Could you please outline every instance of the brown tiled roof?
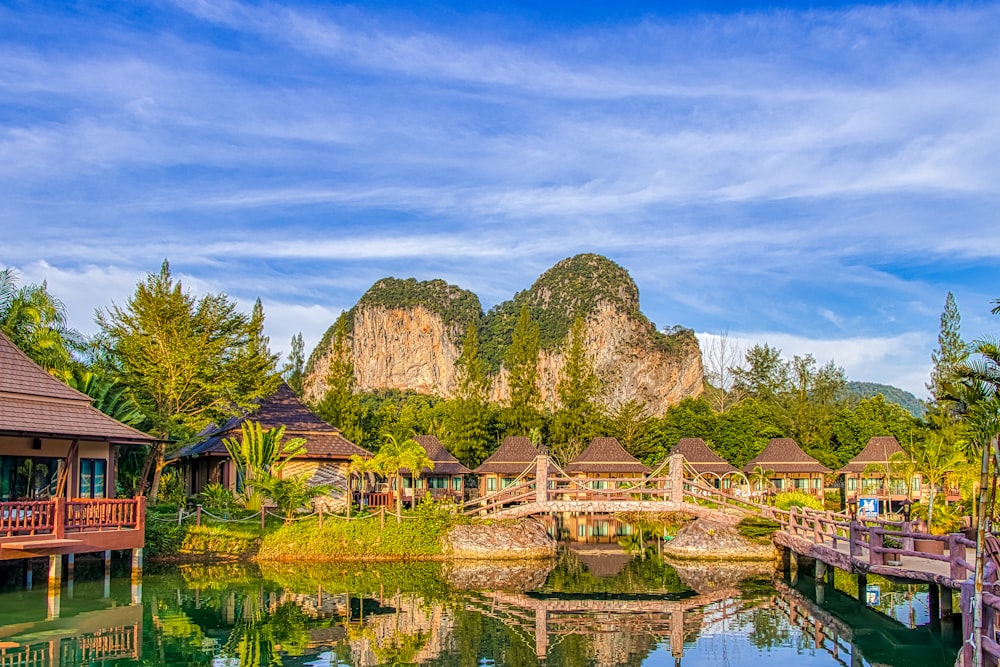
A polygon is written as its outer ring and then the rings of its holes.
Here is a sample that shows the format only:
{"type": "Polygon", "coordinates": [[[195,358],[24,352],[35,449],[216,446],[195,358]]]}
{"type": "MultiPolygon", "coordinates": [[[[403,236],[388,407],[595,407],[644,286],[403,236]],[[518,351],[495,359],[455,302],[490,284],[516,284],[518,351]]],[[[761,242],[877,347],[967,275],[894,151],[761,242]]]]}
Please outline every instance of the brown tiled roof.
{"type": "Polygon", "coordinates": [[[255,411],[239,417],[234,417],[221,427],[211,427],[201,434],[205,439],[200,442],[182,449],[175,458],[179,459],[205,455],[228,456],[223,440],[227,438],[240,438],[242,423],[247,420],[259,422],[264,430],[282,425],[286,427],[285,438],[300,437],[306,439],[305,452],[298,459],[322,459],[347,460],[354,454],[371,458],[371,453],[344,438],[339,429],[325,422],[312,413],[287,384],[282,383],[274,394],[263,400],[255,411]]]}
{"type": "Polygon", "coordinates": [[[499,448],[478,467],[473,472],[478,475],[487,474],[519,475],[529,467],[533,465],[539,452],[527,437],[509,436],[504,439],[499,448]]]}
{"type": "Polygon", "coordinates": [[[154,438],[115,420],[91,406],[91,398],[71,388],[52,376],[24,354],[0,331],[0,433],[45,437],[82,438],[112,442],[118,444],[145,444],[151,442],[154,438]]]}
{"type": "Polygon", "coordinates": [[[586,449],[565,467],[566,472],[571,474],[580,473],[632,473],[641,475],[650,472],[649,468],[643,464],[625,450],[615,437],[598,437],[593,439],[586,449]]]}
{"type": "Polygon", "coordinates": [[[713,473],[719,475],[738,471],[736,468],[712,451],[702,438],[681,438],[670,453],[683,455],[686,462],[698,473],[713,473]]]}
{"type": "Polygon", "coordinates": [[[877,436],[871,438],[863,450],[842,468],[838,472],[838,474],[853,473],[862,473],[869,464],[876,463],[885,463],[896,453],[906,454],[894,436],[877,436]]]}
{"type": "Polygon", "coordinates": [[[806,454],[792,438],[772,438],[762,452],[748,463],[742,470],[747,473],[751,472],[755,466],[759,465],[776,473],[827,473],[831,471],[820,463],[814,458],[806,454]]]}
{"type": "MultiPolygon", "coordinates": [[[[434,435],[419,435],[412,438],[423,447],[427,455],[435,464],[433,470],[425,467],[421,472],[421,476],[434,475],[459,475],[468,474],[472,471],[462,464],[449,452],[445,448],[434,435]]],[[[409,475],[409,469],[403,468],[399,471],[405,475],[409,475]]]]}

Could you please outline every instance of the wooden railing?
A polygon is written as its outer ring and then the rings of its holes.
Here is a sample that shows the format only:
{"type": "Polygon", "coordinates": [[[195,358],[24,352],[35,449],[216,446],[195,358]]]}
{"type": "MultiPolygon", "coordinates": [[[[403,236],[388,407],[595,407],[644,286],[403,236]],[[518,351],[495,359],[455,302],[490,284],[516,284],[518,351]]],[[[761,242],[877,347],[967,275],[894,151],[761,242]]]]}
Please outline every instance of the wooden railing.
{"type": "Polygon", "coordinates": [[[389,491],[387,492],[374,492],[364,493],[363,496],[365,506],[370,507],[386,507],[391,508],[395,506],[395,497],[394,492],[389,491]]]}
{"type": "Polygon", "coordinates": [[[60,539],[67,533],[89,532],[111,530],[143,529],[145,517],[144,498],[124,499],[83,499],[69,500],[59,498],[48,501],[30,501],[0,502],[0,538],[39,535],[49,535],[60,539]]]}

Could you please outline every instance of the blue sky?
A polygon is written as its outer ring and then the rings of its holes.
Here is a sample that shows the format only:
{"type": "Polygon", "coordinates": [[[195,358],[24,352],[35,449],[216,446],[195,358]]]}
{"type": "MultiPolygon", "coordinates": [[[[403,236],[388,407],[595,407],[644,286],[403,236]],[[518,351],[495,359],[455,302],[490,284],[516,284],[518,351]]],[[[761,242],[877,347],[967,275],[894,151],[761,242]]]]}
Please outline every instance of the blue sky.
{"type": "Polygon", "coordinates": [[[93,332],[93,309],[126,299],[139,279],[166,258],[194,291],[225,291],[248,308],[258,294],[264,302],[273,348],[285,349],[292,334],[302,330],[310,350],[328,324],[381,276],[442,278],[477,292],[486,308],[513,295],[559,259],[581,252],[602,252],[627,268],[639,285],[643,311],[661,327],[680,323],[708,336],[724,332],[745,343],[768,341],[789,355],[807,353],[843,365],[852,379],[893,383],[922,395],[945,295],[955,291],[967,339],[1000,330],[989,301],[1000,297],[1000,237],[995,220],[1000,190],[1000,4],[841,5],[833,2],[558,3],[524,1],[460,5],[381,2],[348,5],[181,0],[139,4],[7,3],[0,12],[0,264],[17,267],[25,281],[45,281],[69,306],[72,325],[93,332]]]}

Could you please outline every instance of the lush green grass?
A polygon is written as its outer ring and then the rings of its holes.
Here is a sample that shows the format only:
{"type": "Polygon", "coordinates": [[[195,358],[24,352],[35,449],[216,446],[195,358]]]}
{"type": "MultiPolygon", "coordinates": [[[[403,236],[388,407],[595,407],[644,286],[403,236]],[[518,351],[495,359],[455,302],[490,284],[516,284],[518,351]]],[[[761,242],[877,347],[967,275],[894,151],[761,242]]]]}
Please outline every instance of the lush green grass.
{"type": "Polygon", "coordinates": [[[770,541],[771,535],[780,528],[780,524],[773,520],[761,517],[752,516],[742,519],[737,526],[737,530],[739,534],[751,541],[758,543],[766,543],[770,541]]]}
{"type": "Polygon", "coordinates": [[[377,515],[348,520],[327,515],[321,528],[316,517],[286,524],[270,517],[263,531],[257,522],[219,522],[205,519],[199,527],[186,522],[178,527],[176,521],[150,521],[147,526],[146,539],[147,554],[151,557],[195,557],[254,558],[264,560],[309,560],[394,559],[423,558],[439,555],[442,549],[442,538],[451,526],[464,519],[455,516],[431,502],[405,513],[399,524],[393,515],[386,516],[384,528],[377,515]]]}

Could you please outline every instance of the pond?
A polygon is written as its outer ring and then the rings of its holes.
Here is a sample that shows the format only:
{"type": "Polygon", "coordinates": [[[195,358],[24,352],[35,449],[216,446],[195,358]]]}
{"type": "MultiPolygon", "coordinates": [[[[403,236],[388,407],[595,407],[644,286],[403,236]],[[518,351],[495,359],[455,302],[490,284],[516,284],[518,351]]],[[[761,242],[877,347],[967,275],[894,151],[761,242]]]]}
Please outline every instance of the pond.
{"type": "Polygon", "coordinates": [[[65,582],[56,600],[49,597],[39,568],[33,590],[25,590],[20,567],[6,567],[0,599],[0,665],[197,665],[230,667],[428,665],[454,666],[617,665],[882,665],[952,667],[958,643],[950,624],[930,623],[925,587],[906,586],[870,577],[865,596],[874,609],[858,602],[855,580],[839,572],[836,587],[818,587],[808,576],[790,581],[776,577],[772,565],[724,566],[712,563],[668,562],[651,553],[639,559],[608,545],[574,545],[561,551],[557,560],[543,563],[267,564],[191,564],[148,567],[140,586],[133,586],[126,571],[105,581],[100,564],[78,559],[73,583],[65,582]]]}

